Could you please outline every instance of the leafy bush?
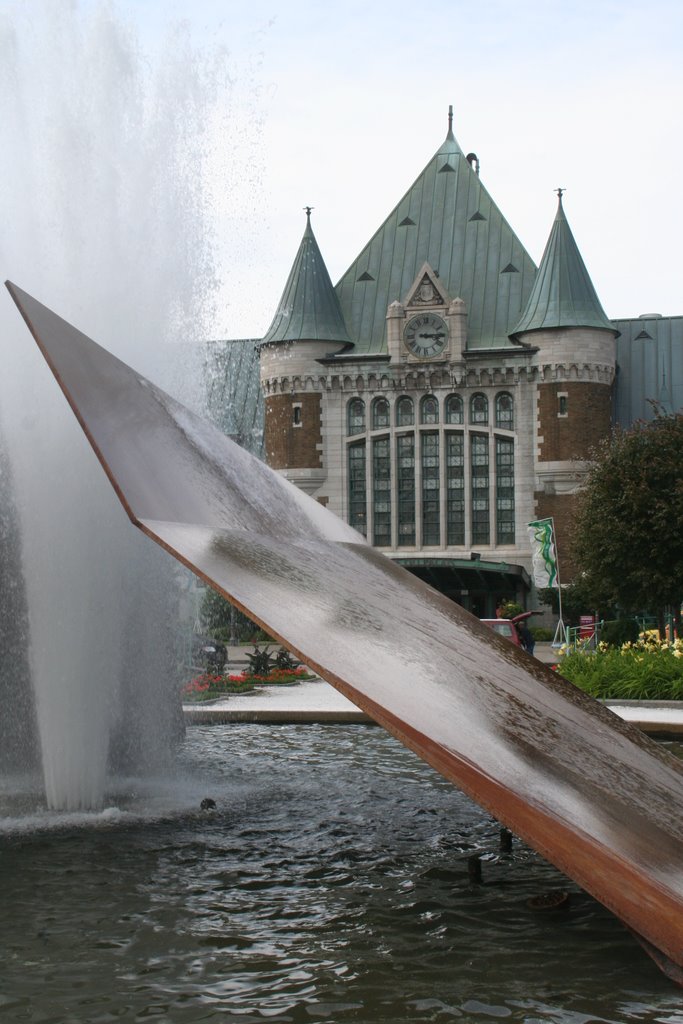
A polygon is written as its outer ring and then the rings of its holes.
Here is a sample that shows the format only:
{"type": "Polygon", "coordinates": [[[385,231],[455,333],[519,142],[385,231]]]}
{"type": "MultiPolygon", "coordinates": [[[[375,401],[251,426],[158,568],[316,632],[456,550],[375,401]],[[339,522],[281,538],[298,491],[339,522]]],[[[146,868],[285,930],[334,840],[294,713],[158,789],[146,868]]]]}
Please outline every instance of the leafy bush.
{"type": "Polygon", "coordinates": [[[499,607],[502,613],[501,618],[512,618],[524,612],[524,608],[519,603],[512,600],[504,600],[499,607]]]}
{"type": "Polygon", "coordinates": [[[561,675],[589,694],[599,699],[642,700],[683,700],[683,640],[679,639],[671,643],[649,636],[644,636],[633,643],[629,641],[616,650],[601,642],[596,651],[571,653],[563,657],[558,670],[561,675]]]}
{"type": "Polygon", "coordinates": [[[551,642],[554,638],[554,630],[548,627],[530,626],[529,628],[536,642],[551,642]]]}
{"type": "Polygon", "coordinates": [[[249,665],[248,674],[258,676],[266,676],[272,669],[274,665],[274,660],[268,648],[260,649],[256,645],[253,652],[246,652],[249,665]]]}
{"type": "Polygon", "coordinates": [[[292,670],[298,667],[299,663],[295,661],[290,653],[285,648],[280,647],[275,657],[275,664],[277,669],[284,670],[292,670]]]}
{"type": "Polygon", "coordinates": [[[614,647],[619,647],[628,642],[632,643],[638,640],[640,629],[639,625],[636,619],[632,618],[622,618],[605,622],[600,633],[600,640],[609,646],[614,647]]]}

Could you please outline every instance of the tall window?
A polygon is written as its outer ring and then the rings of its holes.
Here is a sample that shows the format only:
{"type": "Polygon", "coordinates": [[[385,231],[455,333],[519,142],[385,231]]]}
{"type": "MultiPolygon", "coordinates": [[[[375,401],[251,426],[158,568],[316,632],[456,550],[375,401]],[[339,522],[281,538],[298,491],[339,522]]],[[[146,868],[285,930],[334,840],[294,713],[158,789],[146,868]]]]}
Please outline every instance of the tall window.
{"type": "Polygon", "coordinates": [[[378,546],[391,546],[391,480],[390,457],[390,441],[388,437],[373,440],[372,457],[373,485],[373,545],[378,546]]]}
{"type": "Polygon", "coordinates": [[[440,545],[439,495],[439,435],[435,431],[421,434],[422,493],[422,545],[440,545]]]}
{"type": "Polygon", "coordinates": [[[348,450],[349,504],[349,522],[352,527],[367,537],[366,496],[366,449],[365,442],[350,444],[348,450]]]}
{"type": "Polygon", "coordinates": [[[420,422],[423,424],[436,424],[439,420],[439,411],[438,400],[433,396],[427,395],[422,398],[420,404],[420,422]]]}
{"type": "Polygon", "coordinates": [[[347,408],[347,431],[349,436],[365,432],[365,403],[360,398],[355,398],[350,401],[347,408]]]}
{"type": "Polygon", "coordinates": [[[397,426],[408,426],[414,424],[414,409],[413,400],[407,396],[401,396],[396,403],[396,422],[397,426]]]}
{"type": "Polygon", "coordinates": [[[496,394],[495,405],[495,423],[496,427],[509,430],[513,430],[513,400],[511,394],[504,392],[496,394]]]}
{"type": "Polygon", "coordinates": [[[510,439],[496,438],[496,528],[497,544],[513,544],[515,540],[514,471],[514,442],[510,439]]]}
{"type": "Polygon", "coordinates": [[[470,400],[470,423],[476,425],[484,425],[488,424],[488,401],[485,395],[480,393],[475,393],[470,400]]]}
{"type": "Polygon", "coordinates": [[[397,437],[398,531],[398,546],[414,546],[416,541],[415,514],[415,449],[414,434],[402,435],[397,437]]]}
{"type": "Polygon", "coordinates": [[[449,432],[445,434],[446,442],[446,499],[447,543],[451,545],[465,545],[465,539],[464,438],[462,433],[449,432]]]}
{"type": "Polygon", "coordinates": [[[489,508],[489,441],[487,436],[483,435],[471,434],[471,480],[472,502],[472,544],[490,544],[489,508]]]}
{"type": "Polygon", "coordinates": [[[463,401],[461,395],[451,395],[447,397],[445,405],[445,422],[448,424],[462,424],[464,420],[463,401]]]}
{"type": "Polygon", "coordinates": [[[389,403],[387,399],[381,397],[374,400],[372,406],[372,423],[373,429],[382,428],[388,428],[390,424],[390,416],[389,403]]]}

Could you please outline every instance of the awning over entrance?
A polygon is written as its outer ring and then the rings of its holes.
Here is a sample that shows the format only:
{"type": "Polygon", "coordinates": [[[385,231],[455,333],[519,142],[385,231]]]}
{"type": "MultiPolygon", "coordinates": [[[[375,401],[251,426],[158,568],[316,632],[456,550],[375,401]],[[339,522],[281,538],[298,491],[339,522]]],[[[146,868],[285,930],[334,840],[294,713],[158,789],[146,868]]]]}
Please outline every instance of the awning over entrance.
{"type": "Polygon", "coordinates": [[[531,580],[524,566],[502,562],[485,561],[479,558],[452,558],[441,556],[421,556],[393,558],[393,560],[449,598],[482,618],[495,617],[495,609],[501,599],[518,601],[522,606],[531,588],[531,580]]]}

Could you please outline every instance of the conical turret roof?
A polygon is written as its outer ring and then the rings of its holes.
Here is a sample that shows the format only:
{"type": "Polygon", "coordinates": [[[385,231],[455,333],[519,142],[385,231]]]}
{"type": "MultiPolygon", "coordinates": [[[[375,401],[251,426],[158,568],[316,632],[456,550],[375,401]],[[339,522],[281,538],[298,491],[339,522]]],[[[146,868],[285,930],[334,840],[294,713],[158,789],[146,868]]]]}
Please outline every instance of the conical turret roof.
{"type": "Polygon", "coordinates": [[[536,267],[480,180],[475,154],[465,155],[452,132],[450,114],[448,132],[441,146],[335,287],[354,346],[354,354],[378,354],[386,352],[386,311],[392,301],[404,301],[421,268],[427,263],[437,274],[449,298],[463,298],[468,314],[468,350],[510,346],[509,333],[524,309],[533,284],[536,267]]]}
{"type": "Polygon", "coordinates": [[[607,317],[601,305],[564,213],[562,201],[562,190],[558,190],[558,207],[555,219],[528,302],[520,320],[512,333],[513,338],[525,332],[543,329],[565,327],[586,327],[603,328],[618,333],[607,317]]]}
{"type": "Polygon", "coordinates": [[[347,331],[337,295],[335,291],[312,229],[310,219],[311,208],[306,207],[307,220],[305,231],[275,316],[260,345],[307,340],[331,341],[349,345],[351,340],[347,331]]]}

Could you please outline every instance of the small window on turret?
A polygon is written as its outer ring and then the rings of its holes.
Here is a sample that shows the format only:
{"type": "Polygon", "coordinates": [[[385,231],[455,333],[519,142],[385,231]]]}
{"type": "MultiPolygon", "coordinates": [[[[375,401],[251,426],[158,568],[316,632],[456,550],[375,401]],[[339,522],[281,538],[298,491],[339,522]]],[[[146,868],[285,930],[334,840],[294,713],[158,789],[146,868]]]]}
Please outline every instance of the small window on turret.
{"type": "Polygon", "coordinates": [[[296,403],[298,404],[293,404],[292,409],[293,416],[292,421],[294,427],[302,427],[302,407],[300,403],[296,403]]]}
{"type": "Polygon", "coordinates": [[[557,392],[558,406],[557,416],[564,418],[568,417],[568,393],[557,392]]]}

